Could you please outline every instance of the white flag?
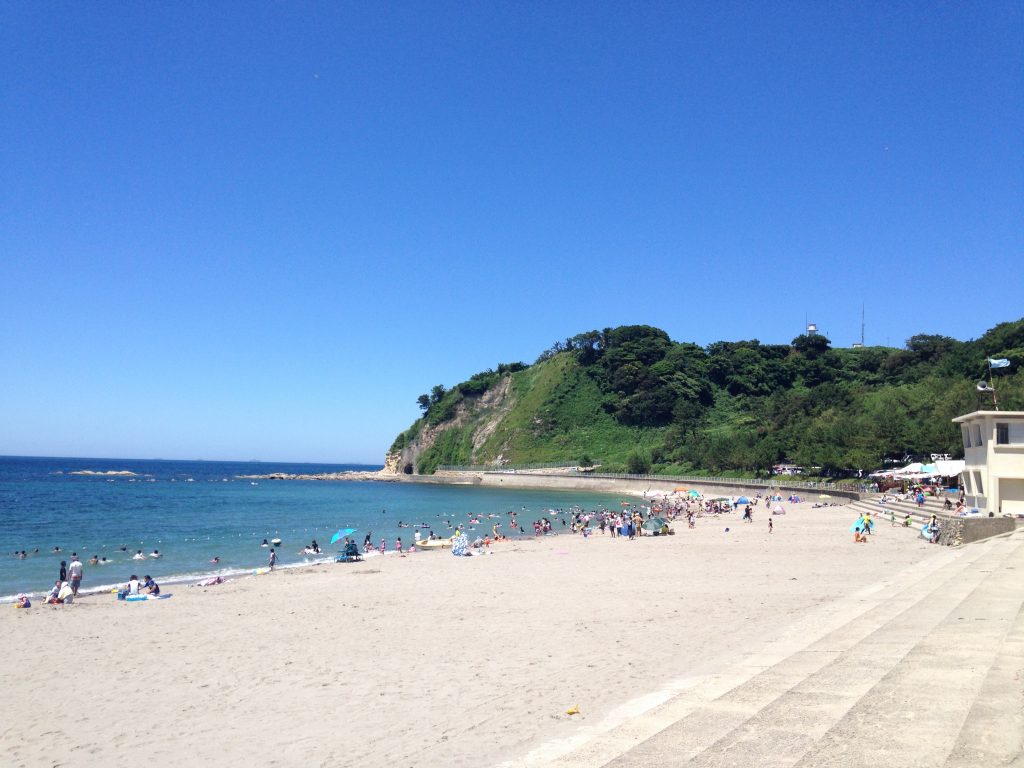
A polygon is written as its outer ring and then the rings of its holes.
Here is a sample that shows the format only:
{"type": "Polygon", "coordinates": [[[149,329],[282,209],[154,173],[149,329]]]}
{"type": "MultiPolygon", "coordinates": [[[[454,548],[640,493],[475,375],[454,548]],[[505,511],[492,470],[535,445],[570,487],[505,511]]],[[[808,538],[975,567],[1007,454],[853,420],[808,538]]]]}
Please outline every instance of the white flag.
{"type": "Polygon", "coordinates": [[[1001,358],[997,359],[989,358],[988,362],[991,368],[1004,368],[1010,366],[1010,361],[1005,358],[1001,358]]]}

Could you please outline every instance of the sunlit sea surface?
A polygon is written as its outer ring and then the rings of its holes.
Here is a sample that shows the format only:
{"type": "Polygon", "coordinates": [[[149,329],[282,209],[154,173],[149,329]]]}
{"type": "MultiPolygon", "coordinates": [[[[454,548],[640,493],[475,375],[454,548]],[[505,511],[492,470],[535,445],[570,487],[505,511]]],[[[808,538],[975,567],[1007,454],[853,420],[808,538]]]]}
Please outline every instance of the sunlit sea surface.
{"type": "MultiPolygon", "coordinates": [[[[519,526],[532,536],[531,521],[545,515],[554,518],[557,532],[571,508],[595,509],[618,507],[621,497],[602,494],[369,482],[249,480],[240,476],[280,472],[298,474],[380,469],[371,466],[24,457],[0,457],[0,601],[9,602],[17,592],[38,593],[48,590],[59,574],[60,561],[77,552],[85,567],[82,591],[107,591],[133,574],[153,576],[158,582],[170,584],[216,574],[227,576],[247,574],[267,565],[268,549],[260,546],[264,539],[280,538],[279,565],[287,568],[334,558],[331,535],[342,528],[354,528],[360,547],[368,532],[377,548],[383,536],[391,552],[399,536],[408,547],[416,530],[449,536],[455,524],[481,521],[470,525],[469,536],[489,534],[496,522],[504,534],[524,535],[510,528],[510,512],[517,512],[519,526]],[[303,547],[315,539],[325,553],[318,557],[301,554],[303,547]],[[133,476],[75,475],[79,471],[129,471],[133,476]],[[158,549],[162,557],[131,560],[138,549],[147,555],[158,549]],[[94,567],[87,561],[94,555],[111,561],[94,567]],[[24,560],[14,554],[23,549],[30,554],[24,560]]],[[[446,556],[432,551],[422,556],[446,556]]]]}

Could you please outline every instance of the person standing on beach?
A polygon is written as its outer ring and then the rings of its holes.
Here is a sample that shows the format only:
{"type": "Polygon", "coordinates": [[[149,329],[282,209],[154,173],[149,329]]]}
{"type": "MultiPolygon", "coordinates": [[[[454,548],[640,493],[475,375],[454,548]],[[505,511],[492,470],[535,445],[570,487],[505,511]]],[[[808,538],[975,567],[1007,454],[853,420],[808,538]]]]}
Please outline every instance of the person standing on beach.
{"type": "Polygon", "coordinates": [[[268,566],[270,571],[273,571],[277,561],[276,553],[274,548],[270,548],[269,561],[268,566]]]}
{"type": "Polygon", "coordinates": [[[76,553],[73,553],[71,562],[67,573],[72,591],[73,595],[77,596],[79,588],[83,575],[84,568],[82,564],[79,560],[76,553]]]}
{"type": "Polygon", "coordinates": [[[768,531],[770,535],[773,533],[773,522],[771,518],[769,516],[768,523],[768,531]]]}
{"type": "Polygon", "coordinates": [[[59,579],[61,583],[67,581],[67,562],[63,560],[60,562],[59,579]]]}

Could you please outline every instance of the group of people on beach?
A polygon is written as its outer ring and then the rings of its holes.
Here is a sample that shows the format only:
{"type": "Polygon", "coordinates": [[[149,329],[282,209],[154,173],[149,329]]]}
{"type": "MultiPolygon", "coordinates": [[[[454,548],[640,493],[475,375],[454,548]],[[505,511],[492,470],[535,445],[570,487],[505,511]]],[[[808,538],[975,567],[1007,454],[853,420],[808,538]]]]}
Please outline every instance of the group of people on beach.
{"type": "MultiPolygon", "coordinates": [[[[44,599],[45,604],[71,604],[78,595],[84,574],[84,567],[77,554],[72,552],[70,565],[63,559],[60,563],[58,577],[44,599]]],[[[16,598],[16,607],[23,608],[31,607],[31,600],[27,595],[19,594],[16,598]]]]}

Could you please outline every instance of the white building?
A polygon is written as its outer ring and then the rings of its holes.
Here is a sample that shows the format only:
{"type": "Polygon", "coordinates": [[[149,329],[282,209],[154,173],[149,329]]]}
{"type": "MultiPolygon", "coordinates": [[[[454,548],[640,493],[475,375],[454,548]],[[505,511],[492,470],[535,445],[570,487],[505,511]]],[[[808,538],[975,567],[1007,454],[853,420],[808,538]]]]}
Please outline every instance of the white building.
{"type": "Polygon", "coordinates": [[[994,514],[1024,515],[1024,411],[977,411],[952,419],[960,424],[965,452],[965,466],[962,474],[967,505],[994,514]]]}

